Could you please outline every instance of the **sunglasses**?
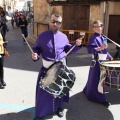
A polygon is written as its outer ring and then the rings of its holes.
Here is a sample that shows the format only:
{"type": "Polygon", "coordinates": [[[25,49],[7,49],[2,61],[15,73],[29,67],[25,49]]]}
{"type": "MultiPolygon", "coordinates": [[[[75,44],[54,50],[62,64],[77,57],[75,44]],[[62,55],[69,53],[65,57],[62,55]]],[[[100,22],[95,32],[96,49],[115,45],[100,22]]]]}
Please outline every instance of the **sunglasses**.
{"type": "Polygon", "coordinates": [[[61,23],[61,22],[54,20],[49,21],[54,24],[56,23],[58,25],[62,24],[61,23]]]}
{"type": "Polygon", "coordinates": [[[103,26],[93,26],[93,28],[96,28],[101,27],[103,26]]]}

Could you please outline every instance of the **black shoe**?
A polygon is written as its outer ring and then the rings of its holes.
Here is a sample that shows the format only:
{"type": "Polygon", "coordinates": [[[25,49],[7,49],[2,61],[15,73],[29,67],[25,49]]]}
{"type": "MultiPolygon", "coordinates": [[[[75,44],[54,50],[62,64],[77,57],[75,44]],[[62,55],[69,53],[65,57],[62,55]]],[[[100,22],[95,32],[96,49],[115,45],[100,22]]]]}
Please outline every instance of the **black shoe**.
{"type": "Polygon", "coordinates": [[[63,117],[64,115],[63,110],[60,108],[59,107],[56,113],[58,117],[63,117]]]}
{"type": "Polygon", "coordinates": [[[0,89],[4,89],[4,87],[1,83],[0,85],[0,89]]]}
{"type": "Polygon", "coordinates": [[[2,78],[1,80],[1,84],[4,86],[6,86],[6,84],[4,80],[2,78]]]}
{"type": "Polygon", "coordinates": [[[110,105],[111,104],[107,101],[101,103],[106,107],[109,107],[110,105]]]}
{"type": "Polygon", "coordinates": [[[1,84],[4,86],[6,86],[6,83],[4,82],[1,84]]]}
{"type": "Polygon", "coordinates": [[[47,120],[43,117],[36,117],[32,120],[47,120]]]}

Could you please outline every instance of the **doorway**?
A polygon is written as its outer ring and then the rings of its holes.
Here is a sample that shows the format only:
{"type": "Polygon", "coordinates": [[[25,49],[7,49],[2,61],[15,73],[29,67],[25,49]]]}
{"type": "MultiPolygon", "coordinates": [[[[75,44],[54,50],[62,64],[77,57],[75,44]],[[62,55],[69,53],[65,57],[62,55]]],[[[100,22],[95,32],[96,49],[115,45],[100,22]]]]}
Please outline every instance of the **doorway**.
{"type": "Polygon", "coordinates": [[[75,5],[65,5],[67,6],[63,6],[63,29],[66,30],[89,30],[89,19],[90,9],[90,5],[77,5],[79,6],[75,5]]]}
{"type": "Polygon", "coordinates": [[[120,15],[110,15],[109,18],[109,22],[108,33],[108,37],[113,40],[113,41],[118,42],[118,38],[120,31],[120,15]]]}

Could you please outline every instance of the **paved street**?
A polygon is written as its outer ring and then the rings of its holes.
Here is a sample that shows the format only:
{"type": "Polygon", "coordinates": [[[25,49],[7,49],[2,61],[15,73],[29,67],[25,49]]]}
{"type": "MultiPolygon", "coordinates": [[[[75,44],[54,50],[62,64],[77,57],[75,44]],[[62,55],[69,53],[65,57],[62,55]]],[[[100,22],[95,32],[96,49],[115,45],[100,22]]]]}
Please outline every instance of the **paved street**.
{"type": "MultiPolygon", "coordinates": [[[[30,50],[29,50],[27,45],[24,44],[22,38],[21,33],[19,28],[12,29],[10,24],[8,23],[10,29],[8,33],[7,34],[6,39],[8,40],[8,44],[7,46],[10,56],[9,58],[5,58],[4,64],[5,80],[7,84],[6,88],[4,89],[0,89],[0,120],[32,120],[34,116],[35,93],[36,82],[39,69],[41,65],[41,60],[37,62],[33,62],[31,59],[31,55],[30,50]]],[[[88,101],[82,92],[83,89],[87,81],[88,72],[91,59],[91,56],[88,55],[85,47],[83,47],[79,52],[67,58],[68,62],[68,66],[75,72],[76,76],[76,81],[74,86],[73,87],[72,91],[70,91],[70,103],[68,104],[64,104],[64,114],[65,114],[63,118],[59,118],[55,115],[50,115],[46,116],[46,120],[120,120],[120,91],[119,91],[115,88],[110,88],[107,86],[105,87],[106,95],[106,96],[108,100],[111,104],[109,108],[107,108],[100,104],[88,101]]],[[[109,46],[109,50],[112,55],[114,55],[115,50],[115,46],[114,45],[110,43],[109,46]]],[[[30,42],[31,47],[34,45],[30,42]]]]}

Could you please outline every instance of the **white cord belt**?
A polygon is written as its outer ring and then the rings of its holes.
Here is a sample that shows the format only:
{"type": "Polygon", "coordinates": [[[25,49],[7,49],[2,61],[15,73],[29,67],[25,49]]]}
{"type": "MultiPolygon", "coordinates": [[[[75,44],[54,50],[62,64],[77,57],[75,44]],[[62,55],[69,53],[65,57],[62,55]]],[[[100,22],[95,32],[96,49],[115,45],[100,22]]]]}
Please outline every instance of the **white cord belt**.
{"type": "Polygon", "coordinates": [[[43,59],[42,58],[43,65],[45,68],[49,68],[54,62],[55,61],[47,61],[43,59]]]}
{"type": "MultiPolygon", "coordinates": [[[[47,61],[42,58],[43,65],[45,68],[49,68],[55,61],[47,61]]],[[[64,62],[62,63],[66,65],[66,59],[64,58],[59,61],[64,62]]]]}

